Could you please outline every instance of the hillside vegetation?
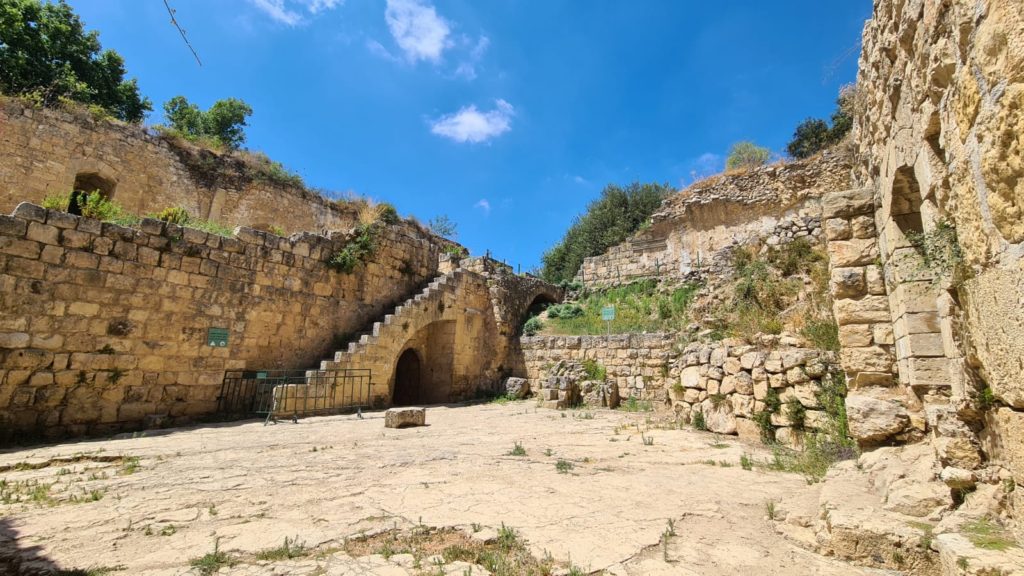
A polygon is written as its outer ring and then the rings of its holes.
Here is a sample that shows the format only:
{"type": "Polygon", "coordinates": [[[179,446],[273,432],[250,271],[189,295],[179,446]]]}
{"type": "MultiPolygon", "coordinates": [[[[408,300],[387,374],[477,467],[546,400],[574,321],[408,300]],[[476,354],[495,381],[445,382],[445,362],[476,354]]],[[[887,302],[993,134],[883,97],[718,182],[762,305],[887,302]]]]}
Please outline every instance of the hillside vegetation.
{"type": "Polygon", "coordinates": [[[595,256],[622,242],[643,226],[660,206],[663,199],[675,191],[669,184],[633,183],[623,188],[612,184],[604,188],[600,198],[590,203],[584,214],[577,217],[560,242],[544,254],[541,275],[544,279],[554,283],[572,281],[586,257],[595,256]]]}

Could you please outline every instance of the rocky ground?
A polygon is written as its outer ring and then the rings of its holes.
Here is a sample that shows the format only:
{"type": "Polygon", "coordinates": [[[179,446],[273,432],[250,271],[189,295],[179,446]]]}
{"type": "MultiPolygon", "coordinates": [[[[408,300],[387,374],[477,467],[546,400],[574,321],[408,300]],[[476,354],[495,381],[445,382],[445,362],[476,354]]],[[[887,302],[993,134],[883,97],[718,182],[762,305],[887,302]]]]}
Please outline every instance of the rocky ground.
{"type": "MultiPolygon", "coordinates": [[[[509,573],[732,575],[737,573],[844,575],[893,574],[843,563],[799,547],[801,535],[768,520],[769,506],[798,520],[799,502],[814,503],[821,498],[822,484],[810,485],[798,475],[740,466],[745,454],[756,463],[771,458],[764,447],[706,433],[650,426],[650,414],[603,410],[570,412],[538,409],[532,400],[512,403],[428,408],[426,428],[384,429],[383,414],[314,418],[268,426],[254,421],[151,433],[141,437],[72,443],[3,452],[0,459],[0,569],[29,574],[77,569],[116,574],[326,574],[485,574],[482,564],[495,568],[495,555],[516,553],[529,569],[501,568],[509,573]]],[[[799,528],[799,520],[781,525],[799,528]]]]}

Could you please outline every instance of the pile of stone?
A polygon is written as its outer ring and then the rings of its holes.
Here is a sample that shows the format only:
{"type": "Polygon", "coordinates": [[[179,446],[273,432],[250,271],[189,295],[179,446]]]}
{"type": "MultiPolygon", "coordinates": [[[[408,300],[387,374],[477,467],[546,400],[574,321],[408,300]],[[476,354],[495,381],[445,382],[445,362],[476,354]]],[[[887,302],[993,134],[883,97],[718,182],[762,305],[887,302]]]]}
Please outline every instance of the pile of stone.
{"type": "Polygon", "coordinates": [[[581,362],[559,360],[548,370],[547,377],[541,380],[538,392],[542,405],[547,408],[564,409],[583,405],[595,407],[617,408],[619,401],[618,385],[614,382],[602,381],[588,379],[586,371],[581,362]]]}
{"type": "Polygon", "coordinates": [[[692,421],[696,412],[701,413],[709,430],[723,434],[735,434],[754,439],[762,437],[762,431],[755,421],[755,415],[768,410],[775,440],[792,445],[799,444],[802,429],[820,429],[826,425],[828,418],[819,399],[823,379],[827,377],[838,360],[834,353],[804,348],[784,348],[771,350],[728,340],[712,344],[693,343],[686,347],[677,362],[680,375],[679,383],[668,390],[674,411],[685,421],[692,421]],[[786,407],[793,398],[804,408],[802,422],[791,422],[786,407]],[[777,396],[783,408],[772,411],[766,401],[770,395],[777,396]]]}

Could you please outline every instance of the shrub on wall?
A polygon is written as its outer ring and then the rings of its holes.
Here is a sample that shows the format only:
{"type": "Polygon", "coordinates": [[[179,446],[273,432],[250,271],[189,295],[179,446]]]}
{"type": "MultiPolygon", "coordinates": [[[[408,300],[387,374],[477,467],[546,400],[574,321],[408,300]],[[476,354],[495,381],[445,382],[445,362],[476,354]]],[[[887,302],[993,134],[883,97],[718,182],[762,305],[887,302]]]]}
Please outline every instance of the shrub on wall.
{"type": "Polygon", "coordinates": [[[171,129],[188,140],[197,141],[205,141],[231,149],[237,149],[245,140],[244,128],[247,120],[253,111],[249,105],[240,99],[230,98],[216,101],[208,110],[204,111],[181,95],[174,97],[164,104],[164,112],[171,129]]]}
{"type": "Polygon", "coordinates": [[[755,168],[763,165],[767,163],[771,156],[770,150],[748,141],[742,141],[733,145],[726,160],[726,169],[730,170],[755,168]]]}
{"type": "Polygon", "coordinates": [[[836,102],[837,106],[831,117],[831,125],[823,119],[808,118],[797,126],[792,139],[787,146],[787,151],[793,158],[802,159],[810,157],[817,153],[842,141],[852,128],[858,96],[855,86],[844,86],[836,102]]]}

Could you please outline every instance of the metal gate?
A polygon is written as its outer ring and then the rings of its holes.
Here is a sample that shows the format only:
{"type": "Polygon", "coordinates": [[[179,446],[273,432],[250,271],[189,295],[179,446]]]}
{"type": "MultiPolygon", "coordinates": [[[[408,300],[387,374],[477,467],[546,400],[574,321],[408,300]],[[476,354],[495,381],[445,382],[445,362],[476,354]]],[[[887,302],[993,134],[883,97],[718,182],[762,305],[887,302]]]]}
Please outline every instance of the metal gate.
{"type": "Polygon", "coordinates": [[[334,413],[349,410],[360,411],[371,406],[371,369],[335,369],[331,370],[247,370],[226,372],[218,402],[218,411],[223,414],[245,415],[252,414],[266,417],[266,423],[281,417],[291,417],[294,422],[301,416],[334,413]]]}

